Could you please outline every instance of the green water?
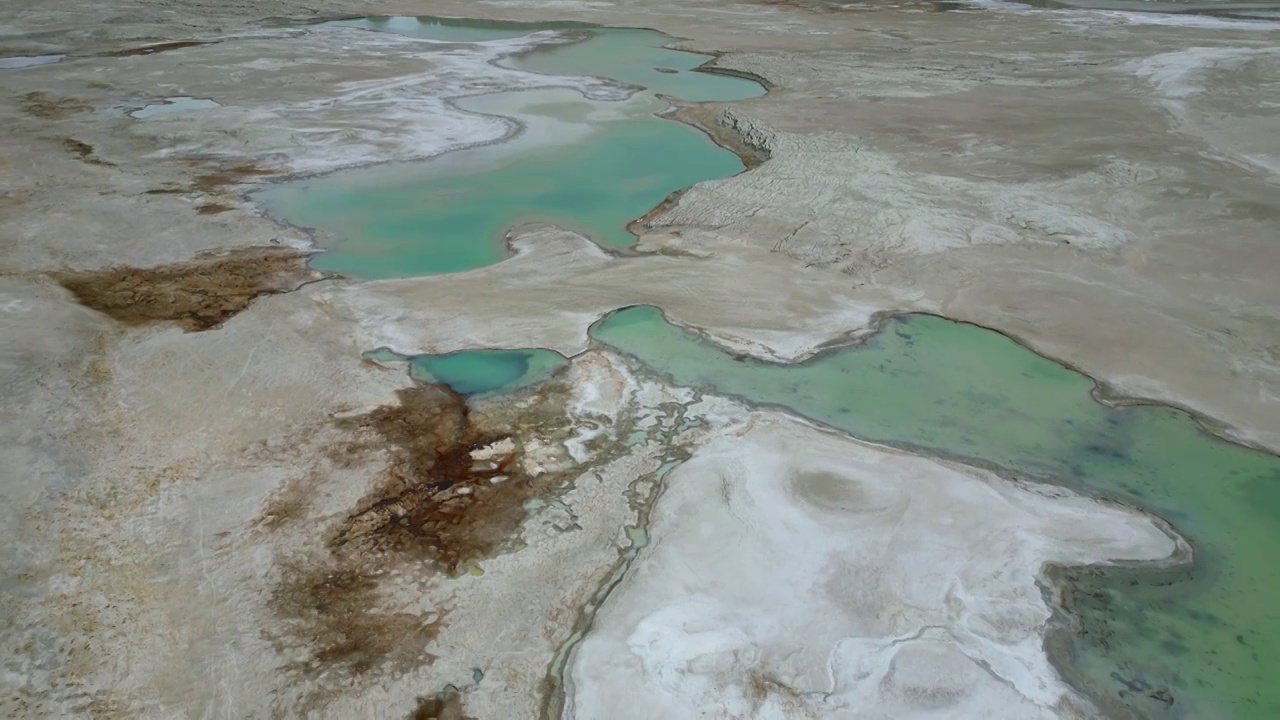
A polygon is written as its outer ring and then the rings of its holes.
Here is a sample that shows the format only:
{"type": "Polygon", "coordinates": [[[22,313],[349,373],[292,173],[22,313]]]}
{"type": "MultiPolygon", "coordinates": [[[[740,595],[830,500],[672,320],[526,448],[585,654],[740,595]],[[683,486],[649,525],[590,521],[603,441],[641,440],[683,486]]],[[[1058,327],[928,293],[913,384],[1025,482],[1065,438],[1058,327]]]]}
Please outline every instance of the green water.
{"type": "Polygon", "coordinates": [[[702,387],[760,404],[775,405],[865,439],[968,458],[1031,475],[1091,487],[1150,509],[1174,523],[1196,545],[1196,567],[1191,577],[1164,587],[1109,583],[1079,611],[1089,636],[1075,642],[1076,667],[1086,675],[1085,689],[1101,697],[1119,698],[1146,715],[1205,718],[1277,718],[1280,712],[1280,574],[1272,552],[1280,546],[1280,458],[1222,441],[1202,431],[1185,413],[1159,407],[1110,408],[1093,400],[1091,380],[1029,351],[994,332],[925,315],[894,320],[864,344],[826,353],[800,364],[774,364],[739,358],[667,322],[654,307],[635,307],[616,312],[592,327],[592,338],[631,356],[679,385],[702,387]],[[1171,707],[1125,685],[1169,690],[1177,699],[1171,707]]]}
{"type": "Polygon", "coordinates": [[[411,376],[425,382],[444,384],[462,396],[481,395],[502,391],[509,391],[541,381],[569,363],[564,356],[550,350],[533,349],[529,350],[471,350],[439,355],[420,355],[409,358],[411,376]]]}
{"type": "Polygon", "coordinates": [[[512,154],[501,145],[450,153],[436,161],[351,170],[275,186],[259,198],[273,214],[301,226],[321,229],[338,239],[336,247],[313,258],[313,267],[366,279],[441,274],[473,269],[498,262],[508,255],[504,232],[517,223],[547,221],[578,230],[605,247],[624,248],[635,242],[625,225],[650,210],[675,189],[742,170],[736,155],[716,146],[690,126],[647,118],[609,121],[606,128],[571,144],[551,144],[512,154]]]}
{"type": "Polygon", "coordinates": [[[766,90],[758,83],[745,78],[691,71],[714,58],[704,54],[675,51],[662,48],[673,39],[650,30],[623,28],[600,28],[591,31],[588,41],[569,45],[549,46],[519,57],[509,64],[514,67],[551,75],[592,75],[646,88],[651,91],[689,101],[729,101],[761,96],[766,90]]]}
{"type": "MultiPolygon", "coordinates": [[[[533,90],[470,98],[458,104],[471,111],[515,118],[526,128],[517,138],[494,145],[449,153],[429,161],[355,169],[276,185],[256,196],[270,214],[299,226],[316,230],[329,250],[312,258],[314,268],[369,279],[454,273],[497,263],[510,255],[504,235],[516,224],[547,221],[580,232],[606,248],[628,248],[636,241],[625,225],[662,202],[670,193],[701,181],[729,176],[742,170],[741,160],[691,127],[653,115],[667,107],[656,92],[688,100],[723,100],[763,94],[761,85],[741,78],[688,71],[711,57],[661,49],[668,37],[646,30],[591,29],[585,42],[551,47],[511,60],[511,64],[538,72],[580,75],[600,75],[648,89],[624,101],[589,100],[570,90],[533,90]],[[658,67],[676,70],[673,74],[656,71],[658,67]]],[[[528,32],[541,26],[496,27],[442,26],[408,17],[346,22],[363,26],[381,23],[394,32],[413,30],[439,37],[467,30],[488,38],[493,33],[528,32]]]]}
{"type": "Polygon", "coordinates": [[[568,364],[568,359],[556,352],[543,349],[501,349],[467,350],[444,354],[404,355],[384,347],[363,353],[362,357],[384,363],[395,362],[408,362],[410,376],[423,382],[444,384],[460,395],[469,396],[511,391],[534,384],[546,379],[568,364]]]}

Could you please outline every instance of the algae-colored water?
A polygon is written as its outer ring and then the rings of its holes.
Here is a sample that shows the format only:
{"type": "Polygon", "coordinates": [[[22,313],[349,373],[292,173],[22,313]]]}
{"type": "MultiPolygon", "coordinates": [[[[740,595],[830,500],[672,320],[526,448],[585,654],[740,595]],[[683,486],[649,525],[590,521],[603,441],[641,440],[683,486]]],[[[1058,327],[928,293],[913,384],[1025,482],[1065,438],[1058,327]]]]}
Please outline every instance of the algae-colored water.
{"type": "Polygon", "coordinates": [[[424,382],[444,384],[460,395],[472,396],[511,391],[545,380],[558,370],[568,365],[568,359],[556,352],[543,349],[498,349],[466,350],[443,354],[403,355],[384,347],[363,353],[363,357],[380,362],[407,362],[411,377],[424,382]]]}
{"type": "Polygon", "coordinates": [[[410,358],[410,374],[421,381],[443,383],[461,395],[472,396],[512,390],[538,382],[569,363],[565,357],[552,351],[539,349],[518,350],[471,350],[439,355],[421,355],[410,358]]]}
{"type": "Polygon", "coordinates": [[[693,71],[713,58],[704,54],[676,51],[661,47],[672,42],[671,38],[650,30],[626,28],[599,28],[590,31],[590,38],[584,42],[546,47],[514,59],[512,66],[549,75],[592,75],[642,87],[654,92],[689,101],[729,101],[761,96],[766,91],[759,83],[745,78],[693,71]]]}
{"type": "Polygon", "coordinates": [[[775,405],[865,439],[901,445],[992,464],[1024,474],[1094,488],[1149,509],[1171,521],[1194,542],[1197,556],[1193,574],[1164,587],[1109,580],[1089,589],[1095,593],[1077,609],[1088,635],[1076,639],[1074,667],[1085,676],[1079,681],[1095,696],[1115,699],[1153,717],[1280,718],[1280,572],[1272,552],[1280,543],[1280,458],[1222,441],[1201,430],[1187,414],[1158,406],[1111,408],[1093,400],[1091,381],[991,331],[930,316],[912,316],[894,320],[864,344],[829,352],[799,364],[775,364],[740,358],[666,322],[655,307],[635,307],[616,312],[592,327],[591,337],[630,356],[679,385],[702,387],[760,404],[775,405]]]}
{"type": "MultiPolygon", "coordinates": [[[[365,279],[441,274],[473,269],[498,262],[508,255],[504,231],[519,223],[547,221],[580,231],[605,247],[622,248],[635,242],[625,224],[651,209],[675,189],[708,179],[730,175],[742,169],[740,160],[686,125],[649,118],[629,118],[605,122],[598,132],[575,133],[576,143],[549,142],[521,151],[499,145],[460,151],[432,161],[352,170],[281,185],[266,192],[262,199],[271,212],[301,226],[320,228],[338,239],[336,247],[313,258],[312,266],[365,279]]],[[[566,112],[565,108],[538,108],[542,113],[566,112]]],[[[585,109],[595,104],[581,101],[585,109]]]]}
{"type": "MultiPolygon", "coordinates": [[[[467,110],[517,119],[526,130],[512,141],[451,153],[430,161],[352,170],[281,184],[260,194],[259,199],[271,213],[299,226],[317,229],[333,248],[312,258],[313,267],[367,279],[452,273],[489,265],[508,257],[505,232],[519,223],[550,222],[581,232],[605,248],[628,248],[636,240],[625,227],[676,190],[706,180],[732,175],[743,168],[740,159],[688,126],[653,115],[667,105],[656,97],[657,92],[688,100],[722,100],[763,94],[761,85],[740,78],[689,71],[711,57],[661,49],[671,38],[646,30],[591,29],[585,42],[545,47],[510,63],[540,73],[603,76],[647,89],[625,101],[589,100],[572,91],[537,90],[471,98],[458,104],[467,110]]],[[[437,26],[410,18],[412,28],[441,36],[437,26]]],[[[506,38],[511,23],[475,30],[506,38]]],[[[469,29],[449,25],[447,34],[469,29]]],[[[526,33],[542,26],[516,26],[526,33]]]]}

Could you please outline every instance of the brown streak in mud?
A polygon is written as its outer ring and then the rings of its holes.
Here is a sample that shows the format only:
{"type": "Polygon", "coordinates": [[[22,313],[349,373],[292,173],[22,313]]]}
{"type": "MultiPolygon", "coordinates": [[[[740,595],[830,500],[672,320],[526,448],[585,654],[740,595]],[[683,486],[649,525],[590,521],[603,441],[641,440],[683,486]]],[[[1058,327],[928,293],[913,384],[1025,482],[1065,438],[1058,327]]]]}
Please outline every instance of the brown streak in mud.
{"type": "Polygon", "coordinates": [[[55,98],[42,91],[34,91],[24,94],[21,98],[19,103],[23,110],[29,114],[43,119],[60,120],[75,114],[92,110],[92,105],[76,98],[55,98]]]}
{"type": "Polygon", "coordinates": [[[222,254],[200,256],[192,260],[151,268],[122,267],[94,271],[57,273],[52,276],[76,297],[80,303],[132,327],[170,321],[189,331],[202,331],[217,327],[246,308],[255,299],[261,296],[292,291],[304,283],[323,276],[305,267],[306,253],[286,248],[252,247],[233,250],[222,254]]]}
{"type": "Polygon", "coordinates": [[[393,453],[383,482],[355,508],[330,539],[329,546],[335,553],[394,554],[417,560],[427,560],[446,573],[455,574],[466,565],[500,552],[516,535],[526,516],[525,500],[561,480],[557,473],[545,473],[533,479],[520,469],[520,451],[512,441],[512,451],[481,460],[473,458],[472,452],[510,439],[507,433],[483,430],[472,422],[470,410],[463,398],[441,386],[421,385],[398,391],[399,406],[384,406],[357,420],[362,428],[376,434],[393,453]]]}
{"type": "MultiPolygon", "coordinates": [[[[562,395],[543,387],[520,399],[508,398],[490,410],[473,410],[462,397],[443,386],[418,384],[397,391],[397,403],[380,406],[362,415],[338,419],[328,428],[344,435],[342,440],[318,429],[282,445],[287,459],[305,445],[313,463],[310,470],[291,476],[267,501],[255,526],[265,532],[308,535],[311,551],[277,560],[278,578],[269,598],[269,607],[280,622],[267,633],[275,648],[291,660],[281,668],[303,682],[304,706],[313,709],[389,673],[403,673],[431,663],[435,658],[427,650],[445,623],[448,607],[420,607],[440,575],[476,570],[475,562],[517,546],[531,496],[559,493],[568,477],[581,471],[550,450],[571,426],[562,395]],[[311,514],[331,472],[360,470],[385,453],[386,466],[365,497],[327,529],[318,527],[311,514]],[[531,460],[514,432],[526,442],[543,442],[533,475],[523,469],[531,460]],[[560,470],[541,471],[546,463],[560,470]]],[[[464,719],[461,696],[448,687],[444,693],[420,699],[412,718],[464,719]]]]}
{"type": "Polygon", "coordinates": [[[432,696],[419,697],[417,704],[407,720],[472,720],[465,713],[463,697],[456,688],[450,687],[432,696]]]}
{"type": "Polygon", "coordinates": [[[197,214],[204,215],[209,215],[218,214],[232,210],[230,206],[224,203],[216,202],[211,203],[207,203],[197,206],[197,214]]]}
{"type": "Polygon", "coordinates": [[[306,657],[287,664],[284,671],[315,679],[336,669],[354,679],[379,671],[403,672],[432,662],[435,658],[425,649],[435,638],[443,624],[444,613],[430,612],[421,615],[388,609],[380,587],[381,572],[364,571],[349,564],[328,560],[284,562],[281,568],[281,580],[271,593],[270,603],[281,623],[280,634],[272,640],[280,652],[303,649],[306,657]]]}
{"type": "Polygon", "coordinates": [[[87,159],[93,154],[94,150],[92,146],[87,143],[70,138],[65,138],[62,142],[64,149],[82,159],[87,159]]]}
{"type": "Polygon", "coordinates": [[[90,164],[105,166],[114,166],[114,164],[103,160],[95,156],[95,151],[93,146],[87,143],[71,138],[64,138],[62,142],[62,147],[68,152],[74,155],[84,162],[90,164]]]}
{"type": "Polygon", "coordinates": [[[152,55],[157,53],[212,44],[217,41],[172,41],[101,53],[102,57],[126,57],[152,55]]]}
{"type": "Polygon", "coordinates": [[[220,191],[226,186],[235,184],[254,177],[261,177],[275,175],[278,171],[249,162],[214,171],[197,177],[193,183],[193,189],[209,193],[220,191]]]}

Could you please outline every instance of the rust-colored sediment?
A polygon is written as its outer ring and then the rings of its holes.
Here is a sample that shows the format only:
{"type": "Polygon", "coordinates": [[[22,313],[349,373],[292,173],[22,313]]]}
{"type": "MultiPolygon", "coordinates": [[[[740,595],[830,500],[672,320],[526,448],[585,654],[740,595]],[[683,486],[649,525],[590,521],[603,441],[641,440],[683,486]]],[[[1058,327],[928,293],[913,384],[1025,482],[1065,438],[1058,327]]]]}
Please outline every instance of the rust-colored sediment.
{"type": "Polygon", "coordinates": [[[105,57],[126,57],[152,55],[157,53],[212,44],[217,41],[172,41],[129,48],[101,53],[105,57]]]}
{"type": "Polygon", "coordinates": [[[80,99],[71,97],[56,98],[47,93],[39,91],[25,93],[19,100],[20,107],[30,115],[44,119],[57,120],[64,119],[72,115],[92,110],[92,105],[80,99]]]}
{"type": "Polygon", "coordinates": [[[355,445],[387,447],[392,454],[384,477],[339,526],[328,543],[335,554],[388,555],[429,562],[447,574],[455,574],[472,563],[500,552],[514,541],[526,516],[525,501],[561,484],[563,478],[556,472],[544,472],[533,478],[522,469],[520,444],[512,438],[511,431],[538,422],[538,418],[517,418],[511,427],[479,427],[462,397],[441,386],[419,385],[398,391],[399,405],[382,407],[357,420],[363,437],[355,445]],[[474,459],[471,452],[499,442],[510,442],[513,450],[481,460],[474,459]]]}
{"type": "Polygon", "coordinates": [[[407,720],[472,720],[465,713],[463,698],[462,694],[455,688],[448,688],[432,696],[419,697],[416,706],[409,716],[407,720]]]}
{"type": "MultiPolygon", "coordinates": [[[[340,420],[299,443],[323,442],[322,449],[310,453],[312,464],[284,483],[266,503],[255,527],[262,532],[311,535],[309,551],[276,560],[278,576],[269,596],[269,608],[279,623],[266,632],[274,647],[292,660],[281,669],[308,682],[304,704],[313,709],[354,687],[364,686],[387,673],[403,673],[434,661],[429,649],[448,617],[448,607],[405,606],[404,584],[414,588],[433,582],[438,573],[451,574],[476,570],[478,561],[517,548],[530,497],[556,494],[579,468],[527,473],[524,445],[534,438],[546,445],[563,440],[570,426],[561,389],[546,386],[492,410],[474,411],[461,396],[440,385],[417,384],[397,391],[397,401],[360,416],[340,420]],[[348,512],[317,528],[313,508],[328,472],[359,469],[381,460],[387,463],[369,492],[348,512]]],[[[422,698],[412,717],[463,719],[462,698],[443,694],[422,698]]],[[[417,588],[409,596],[422,597],[417,588]]]]}
{"type": "Polygon", "coordinates": [[[192,185],[193,190],[209,193],[214,193],[222,190],[228,186],[256,177],[264,177],[278,174],[279,171],[250,162],[232,166],[201,175],[195,179],[192,185]]]}
{"type": "Polygon", "coordinates": [[[290,561],[281,564],[281,578],[269,598],[280,624],[274,644],[283,652],[302,651],[302,658],[285,666],[284,671],[311,678],[335,672],[355,680],[373,671],[399,673],[430,663],[435,658],[425,649],[435,638],[444,622],[444,612],[417,614],[387,608],[380,585],[381,572],[366,571],[345,563],[290,561]]]}
{"type": "Polygon", "coordinates": [[[103,313],[126,325],[137,326],[159,323],[174,323],[190,331],[200,331],[217,327],[249,306],[259,296],[288,292],[322,275],[306,267],[306,253],[286,248],[250,247],[213,255],[203,255],[187,261],[150,268],[118,267],[95,271],[55,273],[54,278],[75,296],[81,304],[103,313]]]}

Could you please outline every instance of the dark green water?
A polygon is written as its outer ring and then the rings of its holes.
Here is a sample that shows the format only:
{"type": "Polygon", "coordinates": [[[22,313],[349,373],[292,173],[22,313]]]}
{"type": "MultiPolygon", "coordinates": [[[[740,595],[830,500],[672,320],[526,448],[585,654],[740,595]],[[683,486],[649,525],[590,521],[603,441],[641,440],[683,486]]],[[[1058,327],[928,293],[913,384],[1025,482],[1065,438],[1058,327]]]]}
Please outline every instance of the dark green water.
{"type": "Polygon", "coordinates": [[[895,319],[864,344],[829,352],[799,364],[774,364],[739,358],[667,322],[654,307],[636,307],[615,312],[591,328],[592,338],[632,357],[679,385],[704,388],[759,404],[774,405],[865,439],[967,458],[1028,475],[1096,489],[1154,511],[1175,524],[1196,545],[1195,573],[1167,587],[1108,583],[1079,611],[1090,636],[1075,641],[1075,663],[1089,692],[1123,701],[1148,715],[1199,718],[1278,718],[1280,714],[1280,572],[1272,552],[1280,546],[1280,458],[1229,443],[1205,433],[1186,413],[1158,407],[1109,408],[1091,398],[1091,380],[1029,351],[997,333],[927,315],[895,319]],[[1162,688],[1173,694],[1173,705],[1149,696],[1162,688]]]}
{"type": "MultiPolygon", "coordinates": [[[[510,61],[513,65],[538,73],[601,76],[646,89],[626,101],[592,101],[570,91],[535,90],[483,96],[458,103],[468,110],[518,119],[526,128],[514,141],[450,153],[429,161],[350,170],[279,184],[257,195],[268,212],[298,226],[317,229],[333,246],[312,259],[313,267],[365,279],[441,274],[469,270],[498,262],[509,256],[504,233],[521,222],[551,222],[581,232],[606,248],[628,248],[636,242],[626,226],[680,188],[742,171],[741,160],[689,126],[653,115],[667,106],[655,97],[658,92],[685,100],[725,100],[764,94],[761,85],[741,78],[689,71],[711,57],[660,48],[671,39],[652,31],[596,28],[576,31],[589,35],[585,42],[548,47],[510,61]]],[[[436,24],[412,18],[344,22],[427,37],[496,39],[544,27],[498,23],[498,27],[436,24]]]]}

